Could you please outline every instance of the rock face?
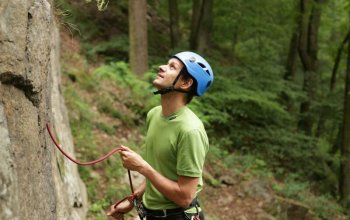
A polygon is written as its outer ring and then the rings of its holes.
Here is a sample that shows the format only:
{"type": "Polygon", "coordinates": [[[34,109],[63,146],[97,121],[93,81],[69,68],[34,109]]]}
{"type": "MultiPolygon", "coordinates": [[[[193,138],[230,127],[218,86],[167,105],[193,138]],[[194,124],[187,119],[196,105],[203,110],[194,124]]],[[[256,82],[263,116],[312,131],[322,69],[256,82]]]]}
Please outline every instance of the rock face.
{"type": "Polygon", "coordinates": [[[52,131],[55,131],[61,144],[74,157],[72,137],[70,131],[66,109],[60,88],[59,39],[58,30],[55,23],[53,2],[49,0],[0,0],[0,7],[0,219],[43,219],[47,220],[54,219],[84,219],[87,209],[86,189],[79,176],[76,165],[62,158],[60,154],[54,147],[45,127],[46,123],[50,122],[52,131]]]}

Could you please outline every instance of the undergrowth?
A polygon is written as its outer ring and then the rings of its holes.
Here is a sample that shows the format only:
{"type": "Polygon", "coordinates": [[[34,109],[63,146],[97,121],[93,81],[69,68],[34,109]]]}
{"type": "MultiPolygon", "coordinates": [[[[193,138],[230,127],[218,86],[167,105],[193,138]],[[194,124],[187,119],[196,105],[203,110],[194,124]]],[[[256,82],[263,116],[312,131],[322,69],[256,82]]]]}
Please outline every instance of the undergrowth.
{"type": "MultiPolygon", "coordinates": [[[[322,219],[331,219],[339,213],[345,212],[329,194],[316,194],[312,192],[312,183],[302,177],[302,172],[294,172],[290,174],[290,170],[298,170],[302,164],[290,167],[280,165],[285,163],[286,159],[304,161],[306,154],[298,156],[298,149],[292,148],[283,150],[278,148],[279,141],[284,144],[291,142],[298,143],[298,139],[285,140],[281,142],[282,138],[288,138],[288,131],[273,130],[271,125],[277,126],[284,120],[290,120],[282,108],[272,101],[274,97],[269,94],[259,94],[255,98],[255,93],[237,86],[234,96],[221,95],[219,100],[215,95],[215,88],[212,94],[205,96],[199,101],[196,97],[190,106],[203,120],[211,137],[212,142],[209,154],[209,164],[220,159],[225,167],[232,167],[232,172],[246,180],[254,178],[269,179],[271,187],[275,194],[301,202],[322,219]],[[250,124],[247,128],[242,127],[239,131],[237,127],[229,124],[238,121],[242,121],[242,117],[250,122],[259,121],[260,131],[255,129],[260,138],[255,140],[237,142],[241,137],[248,136],[244,129],[253,128],[250,124]],[[266,149],[247,151],[257,144],[260,140],[259,147],[266,145],[266,149]],[[221,126],[220,132],[226,127],[225,136],[219,135],[214,129],[221,126]],[[280,162],[272,161],[267,161],[266,156],[280,158],[280,162]],[[248,112],[258,107],[260,113],[248,112]],[[283,158],[287,151],[290,158],[283,158]],[[265,134],[272,135],[272,139],[268,136],[264,137],[265,134]],[[231,110],[231,105],[237,110],[231,110]],[[276,131],[279,136],[275,136],[276,131]]],[[[65,97],[69,111],[70,121],[75,143],[79,147],[78,156],[85,160],[91,160],[100,156],[108,146],[101,147],[97,133],[101,133],[107,136],[114,136],[120,127],[126,127],[143,132],[144,119],[148,110],[159,102],[158,98],[152,95],[152,89],[149,82],[152,73],[145,74],[145,79],[140,79],[130,72],[127,64],[123,62],[114,62],[100,67],[88,74],[83,74],[78,71],[65,69],[65,73],[68,77],[73,74],[76,81],[65,85],[65,97]],[[108,123],[100,118],[108,117],[112,120],[120,121],[119,125],[108,123]]],[[[98,219],[104,219],[104,212],[115,199],[123,197],[128,194],[127,184],[119,186],[125,173],[118,159],[111,159],[104,163],[108,163],[91,168],[80,167],[79,172],[86,185],[90,203],[89,218],[98,219]]],[[[140,146],[139,141],[130,137],[128,141],[140,146]]],[[[214,172],[220,173],[220,169],[214,172]]]]}
{"type": "MultiPolygon", "coordinates": [[[[63,72],[67,78],[67,82],[64,89],[65,100],[69,111],[70,124],[78,157],[83,161],[93,160],[102,156],[112,149],[114,142],[124,138],[124,143],[133,146],[138,146],[140,141],[139,137],[143,127],[143,118],[147,112],[152,106],[152,98],[148,84],[131,73],[126,63],[122,62],[118,62],[105,65],[90,72],[80,72],[65,66],[63,72]],[[101,135],[111,138],[108,143],[101,139],[101,135]],[[117,134],[123,129],[124,134],[117,134]],[[130,137],[126,140],[123,136],[130,137]],[[136,132],[136,136],[132,135],[136,132]]],[[[87,188],[88,197],[91,204],[88,215],[88,219],[105,219],[105,212],[113,202],[130,194],[128,183],[124,183],[125,170],[122,166],[120,161],[117,156],[109,159],[101,164],[97,164],[91,167],[79,166],[79,172],[87,188]]],[[[140,149],[134,147],[133,150],[140,151],[140,149]]]]}
{"type": "MultiPolygon", "coordinates": [[[[288,199],[292,202],[298,203],[302,206],[306,206],[312,216],[326,220],[345,219],[346,211],[331,194],[319,194],[313,190],[315,188],[311,182],[307,181],[303,181],[297,173],[291,173],[283,179],[277,179],[273,170],[268,165],[269,163],[256,155],[250,154],[243,154],[238,151],[234,153],[229,153],[218,146],[212,145],[210,151],[209,161],[213,164],[214,169],[213,173],[217,174],[221,172],[222,166],[231,171],[232,176],[236,176],[236,180],[241,181],[241,186],[246,182],[256,179],[260,182],[268,181],[269,188],[271,189],[271,195],[280,196],[288,199]],[[221,166],[215,166],[219,163],[221,166]]],[[[277,219],[285,219],[285,213],[276,214],[277,219]]]]}
{"type": "MultiPolygon", "coordinates": [[[[295,10],[288,11],[275,22],[270,17],[272,12],[259,14],[252,10],[249,2],[242,1],[238,4],[228,1],[224,4],[215,4],[215,30],[212,34],[216,41],[210,51],[209,61],[214,69],[215,79],[212,87],[200,99],[195,97],[190,106],[204,122],[211,144],[208,161],[215,169],[216,178],[220,175],[220,166],[216,167],[218,161],[244,179],[257,178],[268,179],[274,194],[304,203],[321,219],[336,219],[335,215],[347,212],[337,202],[338,180],[340,161],[339,147],[335,142],[342,118],[343,86],[340,82],[335,91],[328,93],[329,70],[325,64],[334,62],[329,53],[325,53],[324,47],[332,44],[320,41],[320,83],[310,107],[309,117],[316,123],[312,131],[314,135],[306,135],[298,126],[300,104],[308,99],[307,95],[303,90],[303,71],[301,67],[297,67],[295,80],[284,80],[286,53],[290,39],[290,20],[284,16],[295,10]],[[240,36],[232,42],[232,31],[237,29],[240,36]],[[236,16],[241,9],[250,16],[236,16]],[[237,9],[232,11],[228,4],[236,4],[237,9]],[[259,35],[251,34],[259,30],[259,35]],[[244,31],[237,27],[245,27],[244,31]],[[326,120],[316,125],[322,119],[326,120]]],[[[69,111],[70,123],[78,157],[82,160],[94,159],[105,153],[117,144],[123,143],[135,146],[141,145],[144,132],[144,121],[148,110],[159,103],[159,97],[152,95],[151,81],[159,62],[165,62],[166,54],[175,52],[178,48],[168,49],[169,39],[161,27],[167,27],[164,17],[168,16],[166,5],[158,1],[150,1],[150,9],[155,9],[159,14],[150,12],[149,33],[149,61],[153,68],[141,78],[132,74],[127,64],[129,50],[127,16],[128,1],[110,1],[108,10],[103,13],[95,13],[96,3],[88,4],[83,1],[73,1],[59,0],[57,8],[64,8],[61,26],[73,27],[72,33],[77,31],[80,35],[80,45],[84,58],[77,53],[63,52],[64,95],[69,111]],[[106,62],[97,68],[89,66],[89,62],[102,62],[106,62]]],[[[93,219],[104,219],[103,211],[115,198],[128,193],[125,184],[120,185],[124,171],[119,160],[110,159],[102,165],[97,165],[90,168],[80,168],[80,173],[87,186],[91,207],[89,217],[93,219]]],[[[180,22],[183,37],[180,48],[187,48],[189,29],[190,13],[183,13],[180,22]]],[[[283,1],[269,1],[253,9],[277,9],[274,4],[289,8],[283,1]]],[[[179,4],[180,11],[191,11],[191,3],[184,1],[179,4]]],[[[107,2],[98,0],[100,6],[107,2]]],[[[333,8],[329,8],[327,13],[333,13],[333,8]]]]}

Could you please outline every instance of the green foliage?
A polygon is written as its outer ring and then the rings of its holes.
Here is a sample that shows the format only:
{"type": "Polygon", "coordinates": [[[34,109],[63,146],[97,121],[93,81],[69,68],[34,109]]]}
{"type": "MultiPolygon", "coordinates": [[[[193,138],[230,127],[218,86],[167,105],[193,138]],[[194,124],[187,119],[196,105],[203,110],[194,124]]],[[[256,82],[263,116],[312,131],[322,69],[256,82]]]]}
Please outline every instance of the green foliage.
{"type": "Polygon", "coordinates": [[[345,213],[344,209],[338,204],[337,203],[332,196],[328,194],[323,194],[325,195],[321,195],[313,199],[311,199],[310,204],[313,204],[313,209],[315,213],[317,213],[320,218],[327,220],[333,220],[338,214],[339,213],[345,213]]]}
{"type": "Polygon", "coordinates": [[[129,46],[128,37],[124,35],[120,36],[112,37],[106,41],[102,41],[97,44],[98,45],[91,44],[91,42],[87,42],[83,44],[83,48],[86,52],[87,57],[91,59],[92,60],[96,60],[97,56],[104,56],[107,62],[108,61],[121,60],[126,61],[128,60],[128,56],[129,46]]]}
{"type": "Polygon", "coordinates": [[[249,60],[255,61],[255,58],[264,57],[267,62],[272,59],[279,58],[276,55],[277,49],[282,46],[287,46],[287,43],[293,20],[293,12],[294,6],[293,2],[284,0],[259,1],[255,0],[250,2],[240,0],[234,1],[225,0],[218,2],[214,2],[214,12],[215,22],[213,34],[213,38],[217,44],[221,45],[225,48],[232,48],[233,55],[237,56],[245,62],[249,60]]]}
{"type": "Polygon", "coordinates": [[[77,92],[77,90],[72,86],[65,88],[64,94],[66,103],[69,109],[74,109],[74,111],[70,111],[69,113],[70,120],[70,124],[74,138],[76,146],[80,146],[77,150],[85,156],[83,156],[86,160],[94,158],[98,155],[96,148],[95,138],[92,132],[93,126],[93,122],[95,118],[95,113],[92,112],[89,105],[85,102],[77,92]]]}
{"type": "Polygon", "coordinates": [[[79,173],[81,178],[83,179],[81,180],[87,181],[91,176],[90,170],[86,167],[84,166],[78,166],[79,173]]]}
{"type": "Polygon", "coordinates": [[[305,198],[301,197],[304,195],[300,192],[308,191],[310,188],[310,184],[307,182],[303,182],[297,181],[298,175],[292,174],[288,176],[287,177],[284,181],[284,185],[283,186],[278,184],[274,185],[273,186],[274,190],[281,194],[282,195],[288,198],[292,198],[297,200],[301,200],[305,198]]]}
{"type": "Polygon", "coordinates": [[[273,175],[268,166],[268,163],[263,159],[257,157],[257,156],[250,154],[241,154],[240,152],[236,152],[226,156],[223,160],[224,163],[226,167],[230,167],[232,169],[233,173],[240,175],[241,177],[248,178],[253,176],[257,177],[268,178],[272,177],[273,175]]]}
{"type": "Polygon", "coordinates": [[[114,84],[131,92],[129,96],[133,101],[132,103],[128,103],[128,107],[132,109],[137,114],[145,115],[149,109],[155,105],[157,97],[153,96],[152,91],[148,83],[138,78],[135,74],[131,72],[128,66],[125,62],[111,62],[113,63],[99,67],[95,72],[96,77],[97,75],[97,80],[111,80],[114,84]]]}
{"type": "Polygon", "coordinates": [[[238,83],[235,79],[218,76],[216,77],[214,86],[210,93],[204,96],[201,102],[193,102],[194,109],[204,109],[201,114],[203,114],[206,124],[210,125],[210,130],[218,133],[223,132],[232,135],[240,131],[236,129],[239,125],[241,132],[243,127],[260,127],[264,129],[273,126],[282,126],[291,120],[289,115],[277,101],[277,97],[273,93],[261,91],[255,91],[250,89],[244,88],[242,84],[238,83]],[[226,88],[223,93],[221,88],[226,88]]]}
{"type": "Polygon", "coordinates": [[[93,213],[100,213],[104,210],[110,205],[108,201],[106,200],[101,200],[97,201],[98,202],[92,204],[89,210],[90,211],[93,213]]]}
{"type": "MultiPolygon", "coordinates": [[[[121,111],[114,107],[113,103],[117,101],[113,96],[113,94],[109,94],[107,93],[97,99],[96,101],[99,111],[106,114],[118,119],[119,119],[125,123],[125,124],[130,126],[134,124],[133,123],[132,118],[128,115],[124,115],[121,111]]],[[[111,128],[108,128],[102,124],[99,124],[100,127],[104,129],[111,130],[111,128]]]]}
{"type": "Polygon", "coordinates": [[[99,129],[105,132],[106,134],[111,135],[115,134],[116,130],[113,126],[107,124],[102,122],[99,123],[98,124],[97,122],[96,127],[99,129]]]}
{"type": "Polygon", "coordinates": [[[342,199],[340,204],[346,209],[345,213],[348,215],[350,215],[350,209],[349,211],[350,203],[350,197],[348,196],[349,197],[345,198],[342,199]]]}
{"type": "MultiPolygon", "coordinates": [[[[78,33],[82,38],[87,39],[88,39],[95,35],[99,33],[99,27],[95,25],[94,24],[89,18],[89,15],[79,10],[79,8],[74,7],[69,1],[65,0],[58,0],[56,3],[58,9],[63,11],[65,13],[60,13],[61,18],[60,24],[62,29],[68,30],[71,34],[76,33],[78,33]]],[[[82,3],[84,3],[83,0],[82,3]]]]}
{"type": "MultiPolygon", "coordinates": [[[[308,136],[296,130],[296,121],[292,114],[287,111],[283,103],[280,102],[280,93],[289,91],[277,83],[278,81],[269,82],[271,87],[261,86],[261,79],[254,79],[250,77],[249,84],[245,78],[240,77],[241,73],[236,73],[237,77],[230,76],[224,72],[230,72],[229,69],[222,69],[222,75],[216,76],[214,85],[210,92],[202,97],[200,101],[195,99],[191,105],[192,109],[200,115],[204,122],[211,138],[211,142],[230,152],[234,152],[239,151],[245,154],[254,155],[261,159],[246,160],[246,163],[256,166],[261,165],[265,169],[256,169],[262,173],[269,168],[282,177],[288,172],[296,172],[305,179],[316,177],[323,180],[324,185],[323,190],[335,183],[332,168],[327,165],[333,163],[332,157],[329,153],[330,148],[324,149],[323,148],[327,142],[318,142],[316,138],[308,136]]],[[[293,100],[298,100],[302,95],[290,89],[290,94],[295,93],[293,100]]],[[[230,71],[249,71],[249,70],[235,68],[230,71]]],[[[250,169],[254,172],[255,168],[251,165],[250,169]]],[[[228,156],[226,159],[230,160],[228,156]]]]}
{"type": "Polygon", "coordinates": [[[300,201],[308,206],[314,212],[316,216],[326,220],[332,220],[336,218],[334,217],[340,213],[344,213],[344,209],[338,204],[330,194],[314,195],[311,193],[312,189],[311,183],[298,181],[299,175],[292,174],[286,178],[283,184],[277,184],[272,185],[273,190],[284,197],[291,198],[295,200],[300,201]]]}
{"type": "MultiPolygon", "coordinates": [[[[310,204],[314,212],[323,219],[332,219],[334,213],[343,211],[328,193],[337,194],[340,153],[337,139],[343,111],[345,59],[340,62],[335,89],[330,91],[329,84],[337,50],[348,29],[348,17],[349,1],[341,0],[324,2],[318,35],[318,58],[317,87],[311,104],[309,113],[314,123],[311,136],[304,134],[298,127],[300,103],[309,99],[303,88],[304,72],[302,64],[297,60],[295,76],[288,81],[283,79],[291,36],[297,26],[296,19],[298,6],[296,1],[278,0],[263,1],[223,0],[214,2],[213,11],[214,21],[212,35],[211,49],[205,53],[213,67],[215,77],[214,84],[204,96],[193,100],[190,106],[203,121],[208,132],[211,144],[210,156],[223,161],[227,167],[233,167],[233,171],[241,175],[265,177],[274,176],[285,183],[272,186],[280,195],[310,204]],[[311,192],[317,192],[319,196],[310,196],[311,192]]],[[[168,28],[169,15],[167,1],[149,1],[149,50],[151,70],[142,79],[132,74],[127,64],[128,56],[127,19],[127,1],[111,1],[108,9],[102,13],[85,6],[80,11],[81,3],[74,6],[63,0],[59,0],[72,14],[66,17],[67,21],[76,25],[82,33],[82,49],[91,61],[108,61],[91,74],[78,68],[64,69],[64,73],[76,81],[76,85],[65,88],[65,97],[69,108],[70,120],[75,141],[85,159],[93,158],[97,152],[93,130],[97,129],[109,135],[113,135],[117,128],[99,119],[101,115],[120,121],[130,128],[141,127],[148,110],[159,103],[159,96],[153,96],[151,83],[159,65],[168,59],[167,55],[179,50],[188,50],[188,39],[191,32],[192,1],[179,1],[181,42],[179,48],[171,49],[169,45],[168,28]],[[77,83],[84,90],[98,94],[89,102],[74,90],[77,83]],[[121,111],[119,103],[127,106],[128,112],[121,111]],[[91,111],[91,101],[98,110],[91,111]],[[111,87],[120,89],[115,91],[111,87]]],[[[84,180],[88,183],[89,198],[97,199],[98,194],[95,190],[97,183],[90,171],[80,170],[84,180]]],[[[122,174],[121,165],[114,162],[105,173],[110,184],[122,174]]],[[[94,200],[92,212],[99,213],[105,206],[105,201],[94,200]]],[[[118,193],[112,185],[107,188],[108,200],[114,198],[118,193]]]]}
{"type": "Polygon", "coordinates": [[[121,59],[125,60],[128,54],[125,50],[128,45],[126,38],[127,35],[128,21],[127,17],[128,1],[124,0],[113,1],[105,0],[94,0],[98,5],[90,4],[91,0],[76,0],[72,1],[64,0],[58,0],[56,3],[56,11],[61,11],[61,13],[56,13],[62,29],[70,32],[72,38],[74,36],[80,39],[83,46],[89,54],[89,58],[95,59],[94,54],[113,56],[113,54],[121,59]],[[94,47],[98,48],[95,50],[92,48],[94,47]],[[125,34],[120,34],[122,32],[125,34]]]}
{"type": "Polygon", "coordinates": [[[131,73],[127,63],[123,62],[113,62],[108,65],[104,65],[100,67],[95,70],[95,73],[98,78],[102,80],[113,80],[113,82],[124,88],[126,87],[132,89],[133,87],[133,83],[136,83],[135,87],[140,87],[142,83],[138,81],[136,75],[132,74],[131,73]]]}

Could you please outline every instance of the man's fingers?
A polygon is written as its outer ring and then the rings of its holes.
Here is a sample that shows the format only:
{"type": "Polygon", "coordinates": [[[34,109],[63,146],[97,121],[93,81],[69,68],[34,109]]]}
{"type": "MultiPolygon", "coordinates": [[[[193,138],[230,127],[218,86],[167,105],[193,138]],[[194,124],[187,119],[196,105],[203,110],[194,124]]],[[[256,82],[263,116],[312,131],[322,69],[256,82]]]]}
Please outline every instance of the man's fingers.
{"type": "Polygon", "coordinates": [[[118,153],[122,156],[126,156],[130,155],[131,151],[129,150],[123,150],[118,153]]]}
{"type": "Polygon", "coordinates": [[[112,217],[117,220],[121,220],[124,219],[123,216],[123,214],[118,212],[117,212],[113,214],[112,217]]]}
{"type": "Polygon", "coordinates": [[[119,147],[123,150],[121,151],[130,151],[130,148],[127,147],[123,145],[122,145],[119,147]]]}
{"type": "Polygon", "coordinates": [[[107,214],[107,216],[113,217],[115,219],[123,219],[123,213],[118,212],[115,208],[114,210],[109,211],[107,214]]]}
{"type": "Polygon", "coordinates": [[[118,206],[117,208],[114,204],[110,206],[110,209],[107,213],[108,216],[120,215],[121,214],[117,211],[119,211],[118,206]]]}
{"type": "Polygon", "coordinates": [[[107,212],[107,216],[112,216],[116,210],[113,204],[110,208],[110,211],[107,212]]]}

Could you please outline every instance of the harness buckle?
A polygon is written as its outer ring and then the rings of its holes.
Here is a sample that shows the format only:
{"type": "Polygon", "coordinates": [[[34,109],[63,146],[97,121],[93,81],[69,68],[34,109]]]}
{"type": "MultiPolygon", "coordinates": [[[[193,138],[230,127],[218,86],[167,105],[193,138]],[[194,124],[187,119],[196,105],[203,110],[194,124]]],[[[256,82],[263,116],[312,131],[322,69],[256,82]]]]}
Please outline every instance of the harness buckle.
{"type": "Polygon", "coordinates": [[[142,219],[147,216],[147,214],[146,210],[145,210],[143,205],[139,199],[136,198],[133,200],[134,206],[135,207],[138,214],[140,218],[141,219],[142,219]]]}
{"type": "Polygon", "coordinates": [[[160,210],[163,212],[163,215],[159,216],[153,216],[155,217],[162,218],[166,218],[167,216],[167,210],[165,209],[160,210]]]}

